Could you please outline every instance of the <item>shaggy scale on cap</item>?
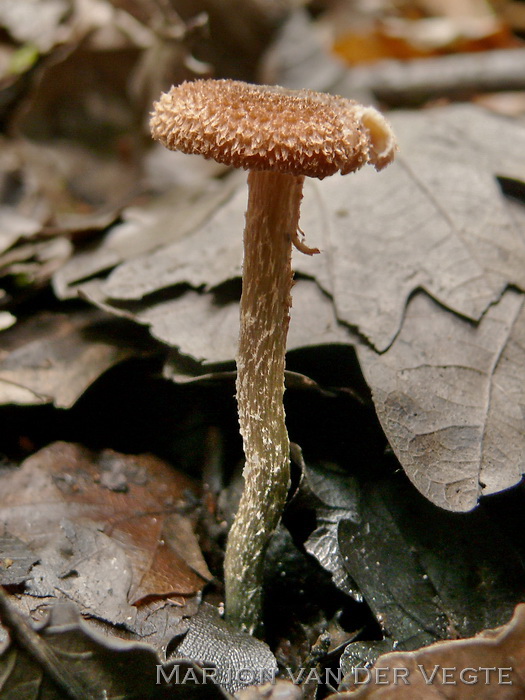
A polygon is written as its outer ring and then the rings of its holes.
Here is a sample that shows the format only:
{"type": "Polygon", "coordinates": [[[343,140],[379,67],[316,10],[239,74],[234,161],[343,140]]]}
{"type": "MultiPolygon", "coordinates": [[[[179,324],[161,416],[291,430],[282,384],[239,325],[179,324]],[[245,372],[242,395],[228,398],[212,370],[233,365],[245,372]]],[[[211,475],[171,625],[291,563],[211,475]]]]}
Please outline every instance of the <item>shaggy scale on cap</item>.
{"type": "Polygon", "coordinates": [[[249,170],[274,170],[295,175],[322,178],[340,171],[343,175],[356,170],[368,162],[380,170],[393,159],[397,145],[387,122],[375,109],[341,97],[306,90],[294,91],[279,87],[246,84],[238,81],[209,79],[183,83],[173,87],[155,103],[151,124],[152,136],[167,148],[210,158],[224,164],[249,170]]]}

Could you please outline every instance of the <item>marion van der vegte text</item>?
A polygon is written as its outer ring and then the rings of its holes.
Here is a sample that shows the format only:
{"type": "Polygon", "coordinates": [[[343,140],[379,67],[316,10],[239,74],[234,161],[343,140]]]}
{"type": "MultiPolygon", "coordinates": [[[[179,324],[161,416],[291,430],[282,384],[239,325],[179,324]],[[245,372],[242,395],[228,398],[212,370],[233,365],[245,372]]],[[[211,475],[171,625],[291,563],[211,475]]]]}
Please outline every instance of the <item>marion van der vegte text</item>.
{"type": "MultiPolygon", "coordinates": [[[[323,671],[309,668],[285,669],[279,673],[279,679],[288,680],[297,685],[313,681],[334,687],[339,686],[344,679],[346,687],[371,684],[380,685],[410,685],[414,683],[429,685],[512,685],[512,667],[465,667],[418,664],[412,667],[387,667],[355,668],[346,674],[340,669],[327,669],[323,671]]],[[[157,684],[193,684],[216,683],[220,685],[237,686],[258,685],[275,682],[278,674],[277,669],[234,668],[230,669],[183,667],[176,665],[168,667],[157,665],[157,684]]]]}

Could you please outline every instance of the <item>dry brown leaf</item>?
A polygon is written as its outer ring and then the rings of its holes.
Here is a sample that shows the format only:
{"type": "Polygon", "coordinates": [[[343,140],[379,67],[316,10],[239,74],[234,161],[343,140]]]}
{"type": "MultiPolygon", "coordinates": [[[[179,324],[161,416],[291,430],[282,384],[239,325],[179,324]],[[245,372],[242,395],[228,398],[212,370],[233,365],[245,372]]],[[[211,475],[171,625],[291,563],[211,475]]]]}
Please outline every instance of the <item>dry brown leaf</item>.
{"type": "Polygon", "coordinates": [[[327,13],[321,21],[334,37],[333,51],[352,65],[384,59],[411,59],[448,53],[486,50],[517,45],[518,41],[491,5],[484,0],[418,0],[394,6],[379,3],[367,4],[338,3],[332,11],[327,13]]]}
{"type": "Polygon", "coordinates": [[[3,529],[23,542],[40,557],[40,564],[33,568],[26,582],[27,591],[36,595],[68,597],[76,601],[84,611],[111,621],[130,624],[135,614],[129,605],[144,599],[174,596],[182,601],[198,592],[210,577],[191,527],[179,510],[184,501],[186,491],[194,489],[193,482],[159,459],[148,455],[128,456],[107,450],[97,454],[77,445],[55,442],[26,460],[19,469],[3,475],[0,493],[0,513],[3,529]]]}
{"type": "MultiPolygon", "coordinates": [[[[521,700],[525,694],[525,604],[519,604],[511,621],[505,626],[483,632],[474,638],[440,642],[413,652],[391,652],[380,657],[370,670],[362,669],[354,675],[361,681],[365,681],[368,673],[371,683],[366,683],[352,692],[345,692],[329,696],[333,700],[402,700],[521,700]]],[[[349,687],[354,673],[347,675],[349,687]]]]}
{"type": "Polygon", "coordinates": [[[378,23],[372,23],[366,31],[358,34],[351,32],[339,36],[333,47],[335,53],[352,65],[387,59],[403,60],[428,57],[456,52],[485,51],[493,49],[514,47],[520,45],[507,26],[496,17],[433,17],[424,19],[412,20],[397,18],[385,19],[378,23]]]}

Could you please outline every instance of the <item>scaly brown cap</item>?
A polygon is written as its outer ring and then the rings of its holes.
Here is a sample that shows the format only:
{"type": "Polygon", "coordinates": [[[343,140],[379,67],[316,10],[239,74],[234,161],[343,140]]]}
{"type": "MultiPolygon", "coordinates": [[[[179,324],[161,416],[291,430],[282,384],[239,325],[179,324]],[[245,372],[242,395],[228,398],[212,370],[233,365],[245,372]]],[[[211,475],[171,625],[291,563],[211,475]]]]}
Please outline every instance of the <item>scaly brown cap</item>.
{"type": "Polygon", "coordinates": [[[155,103],[151,124],[152,136],[170,149],[211,158],[221,163],[251,170],[277,170],[281,172],[323,178],[338,171],[344,174],[357,170],[368,161],[379,170],[393,160],[396,149],[395,139],[387,122],[375,109],[341,97],[307,90],[293,91],[279,87],[254,85],[237,81],[209,79],[183,83],[173,87],[155,103]]]}

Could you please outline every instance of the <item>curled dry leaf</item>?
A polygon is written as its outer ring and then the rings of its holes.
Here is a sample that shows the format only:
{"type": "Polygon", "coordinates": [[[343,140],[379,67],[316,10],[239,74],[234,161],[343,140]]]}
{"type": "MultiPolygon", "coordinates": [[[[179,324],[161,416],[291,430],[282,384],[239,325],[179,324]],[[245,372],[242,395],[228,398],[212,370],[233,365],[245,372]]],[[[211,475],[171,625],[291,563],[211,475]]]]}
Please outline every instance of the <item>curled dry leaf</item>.
{"type": "MultiPolygon", "coordinates": [[[[332,700],[402,700],[438,700],[448,698],[459,700],[521,700],[525,693],[525,604],[519,604],[516,609],[513,617],[507,625],[493,630],[487,630],[473,638],[441,642],[413,652],[394,652],[381,656],[368,672],[369,682],[353,691],[329,696],[332,700]],[[404,674],[406,681],[400,680],[404,674]]],[[[363,682],[367,672],[361,668],[362,674],[356,676],[363,682]]],[[[352,684],[353,672],[347,676],[348,686],[352,684]]]]}
{"type": "Polygon", "coordinates": [[[189,520],[179,512],[187,492],[194,489],[192,482],[159,459],[147,455],[127,456],[107,450],[97,454],[79,446],[65,443],[54,443],[26,460],[18,470],[3,475],[0,500],[0,517],[4,531],[25,543],[40,559],[40,563],[31,569],[26,580],[26,589],[38,596],[67,597],[76,601],[84,611],[112,622],[132,626],[136,612],[130,605],[145,599],[173,597],[181,602],[197,593],[211,577],[201,554],[189,520]]]}

